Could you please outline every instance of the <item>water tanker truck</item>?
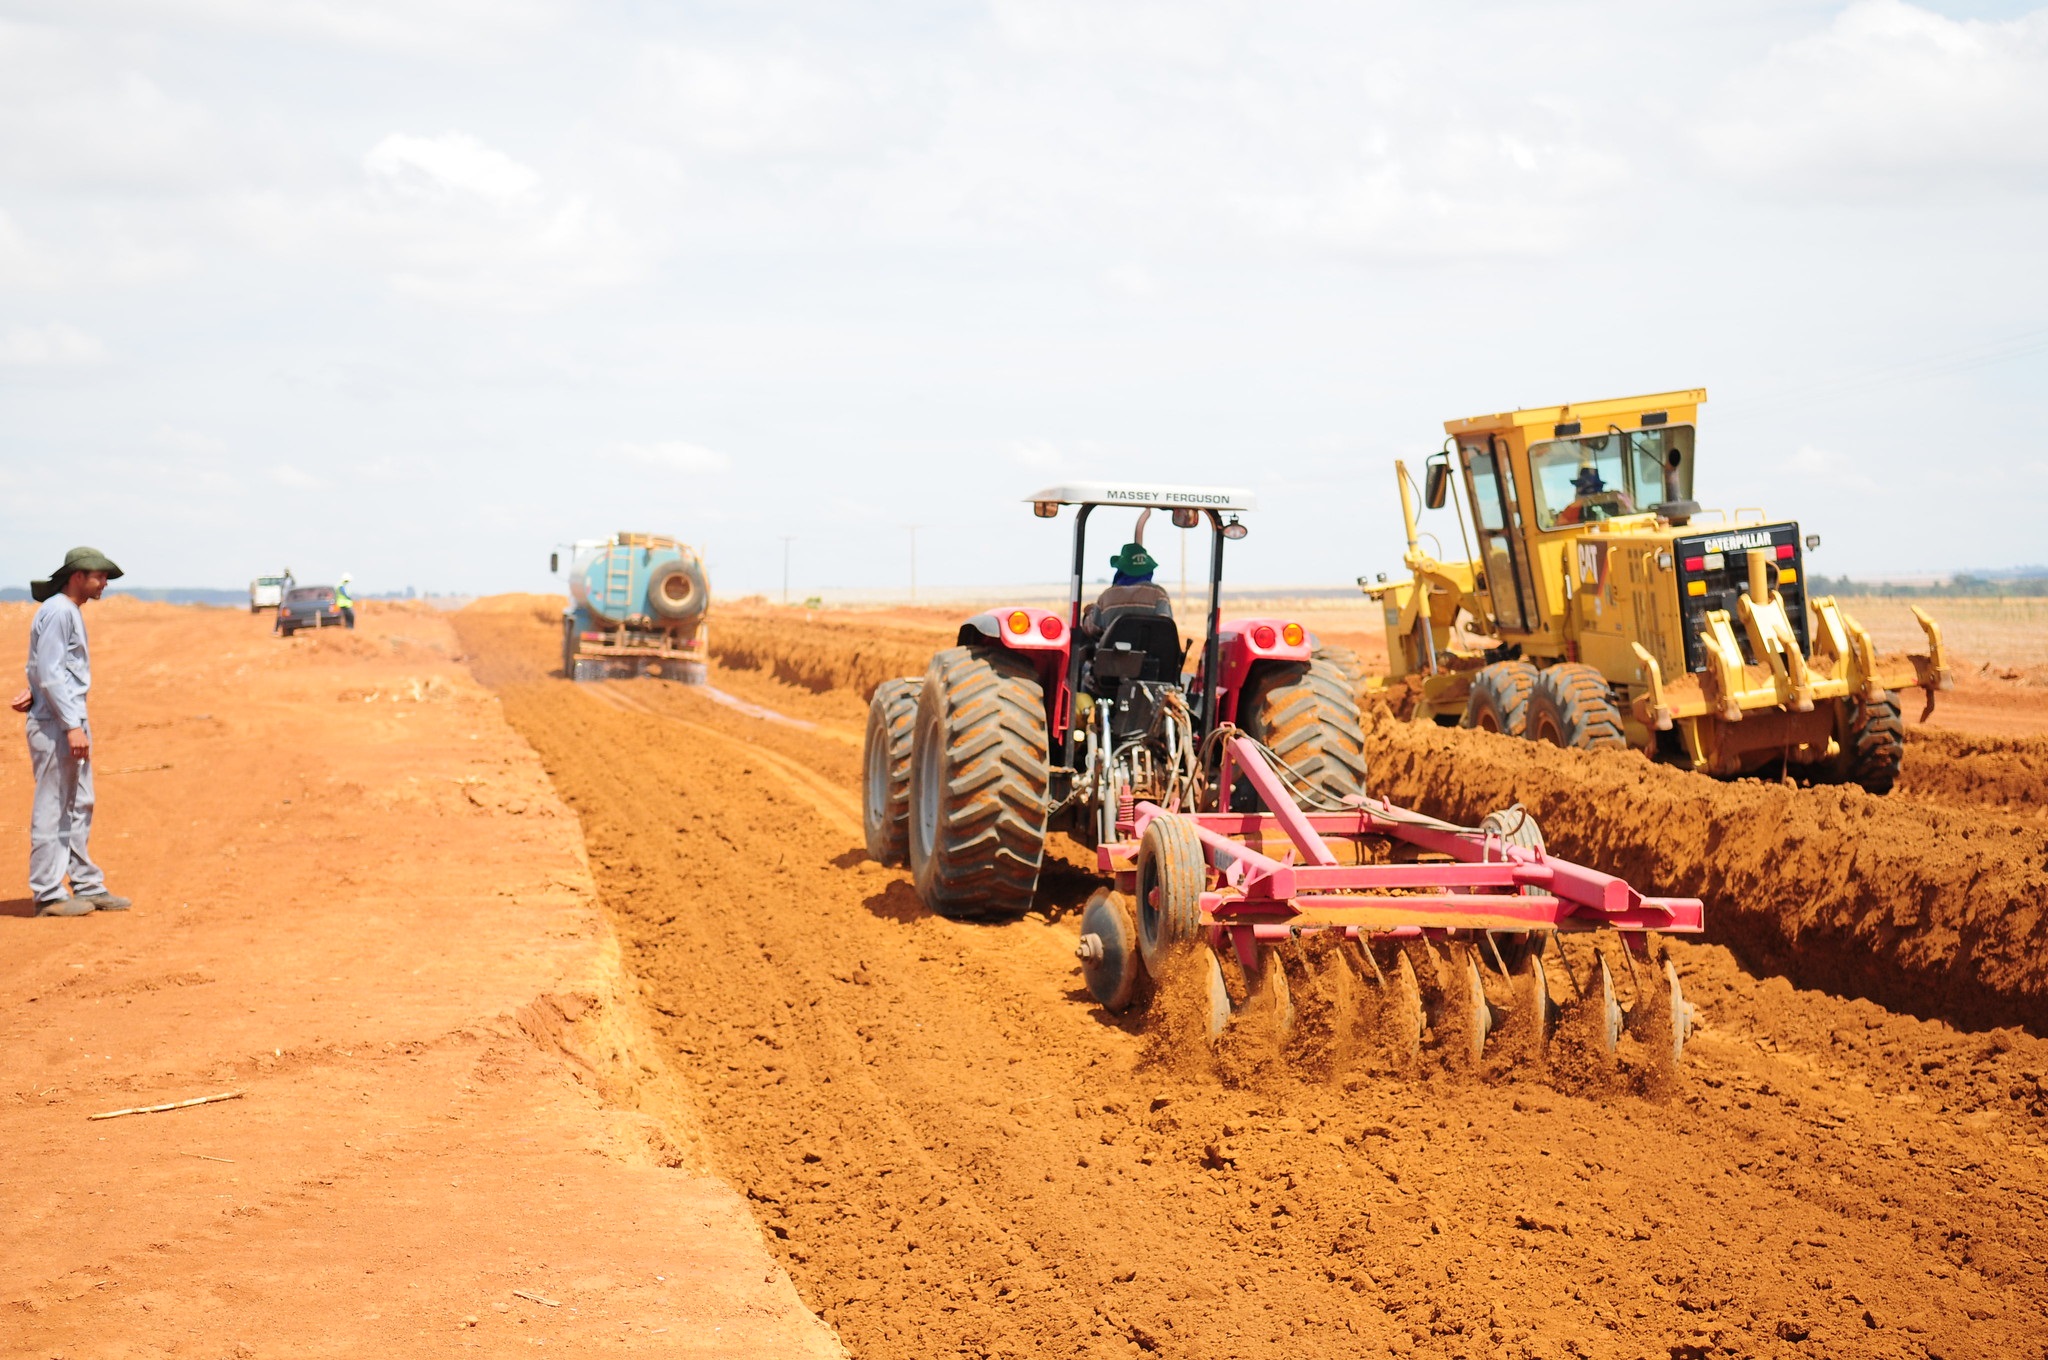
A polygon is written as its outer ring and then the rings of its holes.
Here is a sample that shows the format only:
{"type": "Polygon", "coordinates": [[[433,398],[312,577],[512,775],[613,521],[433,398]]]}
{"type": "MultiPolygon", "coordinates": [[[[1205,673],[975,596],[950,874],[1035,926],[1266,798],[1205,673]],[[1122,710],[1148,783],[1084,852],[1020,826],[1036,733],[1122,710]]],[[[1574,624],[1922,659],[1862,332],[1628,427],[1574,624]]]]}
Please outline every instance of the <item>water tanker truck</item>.
{"type": "MultiPolygon", "coordinates": [[[[585,680],[650,676],[699,685],[708,682],[706,620],[710,599],[704,565],[696,550],[674,539],[658,535],[621,532],[607,539],[583,540],[571,545],[567,574],[571,603],[563,618],[562,664],[565,678],[585,680]]],[[[561,571],[560,552],[550,555],[551,571],[561,571]]]]}

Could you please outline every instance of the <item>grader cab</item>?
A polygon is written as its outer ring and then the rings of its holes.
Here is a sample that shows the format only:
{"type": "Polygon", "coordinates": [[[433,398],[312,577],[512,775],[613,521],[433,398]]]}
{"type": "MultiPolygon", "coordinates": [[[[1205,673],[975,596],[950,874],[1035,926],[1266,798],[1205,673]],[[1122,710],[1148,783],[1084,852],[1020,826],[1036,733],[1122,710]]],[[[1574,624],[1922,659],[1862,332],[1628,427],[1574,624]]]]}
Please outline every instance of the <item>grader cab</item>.
{"type": "Polygon", "coordinates": [[[1396,463],[1407,538],[1406,581],[1359,581],[1384,606],[1391,674],[1367,684],[1416,716],[1587,749],[1629,747],[1721,777],[1778,772],[1811,782],[1854,782],[1875,793],[1887,793],[1898,775],[1905,740],[1897,691],[1924,689],[1923,721],[1951,680],[1938,625],[1916,608],[1928,651],[1897,659],[1880,658],[1870,636],[1832,597],[1808,597],[1804,556],[1820,539],[1755,511],[1702,510],[1693,497],[1698,409],[1707,394],[1692,390],[1449,420],[1445,448],[1427,459],[1421,499],[1431,510],[1452,503],[1465,558],[1443,562],[1422,549],[1412,478],[1396,463]]]}

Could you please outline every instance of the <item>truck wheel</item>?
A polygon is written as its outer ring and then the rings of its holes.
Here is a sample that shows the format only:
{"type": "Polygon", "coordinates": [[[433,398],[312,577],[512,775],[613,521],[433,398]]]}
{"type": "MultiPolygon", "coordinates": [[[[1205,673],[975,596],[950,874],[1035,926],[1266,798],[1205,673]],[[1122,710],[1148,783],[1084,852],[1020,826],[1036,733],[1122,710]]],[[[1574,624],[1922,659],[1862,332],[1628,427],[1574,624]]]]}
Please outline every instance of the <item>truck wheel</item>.
{"type": "Polygon", "coordinates": [[[867,854],[876,862],[887,865],[902,864],[907,856],[908,787],[911,751],[922,678],[891,679],[879,685],[871,699],[864,746],[863,815],[867,854]]]}
{"type": "Polygon", "coordinates": [[[1156,980],[1162,978],[1170,957],[1195,939],[1200,926],[1200,898],[1206,883],[1206,863],[1191,820],[1170,814],[1155,817],[1148,823],[1140,844],[1135,869],[1134,899],[1139,949],[1148,974],[1156,980]]]}
{"type": "MultiPolygon", "coordinates": [[[[1366,770],[1358,699],[1339,669],[1327,660],[1269,665],[1257,673],[1239,703],[1238,722],[1245,732],[1268,748],[1296,772],[1274,771],[1300,796],[1303,782],[1315,801],[1332,803],[1365,792],[1366,770]]],[[[1231,795],[1233,811],[1251,811],[1260,806],[1248,780],[1239,779],[1231,795]]]]}
{"type": "Polygon", "coordinates": [[[1047,815],[1048,739],[1042,690],[1034,675],[1021,663],[998,652],[958,646],[936,654],[921,684],[913,738],[908,799],[909,858],[918,893],[929,909],[955,920],[1016,918],[1030,908],[1043,856],[1047,815]]]}
{"type": "Polygon", "coordinates": [[[1517,660],[1489,664],[1474,676],[1461,726],[1517,738],[1525,735],[1530,700],[1540,672],[1531,662],[1517,660]]]}
{"type": "Polygon", "coordinates": [[[1528,715],[1524,733],[1529,739],[1577,749],[1627,749],[1621,715],[1606,681],[1594,667],[1580,663],[1560,663],[1539,671],[1528,704],[1528,715]]]}
{"type": "Polygon", "coordinates": [[[1903,760],[1905,734],[1896,692],[1886,691],[1881,699],[1873,703],[1860,699],[1843,701],[1850,704],[1847,730],[1840,740],[1841,751],[1834,759],[1835,782],[1855,783],[1874,795],[1887,795],[1896,783],[1903,760]]]}

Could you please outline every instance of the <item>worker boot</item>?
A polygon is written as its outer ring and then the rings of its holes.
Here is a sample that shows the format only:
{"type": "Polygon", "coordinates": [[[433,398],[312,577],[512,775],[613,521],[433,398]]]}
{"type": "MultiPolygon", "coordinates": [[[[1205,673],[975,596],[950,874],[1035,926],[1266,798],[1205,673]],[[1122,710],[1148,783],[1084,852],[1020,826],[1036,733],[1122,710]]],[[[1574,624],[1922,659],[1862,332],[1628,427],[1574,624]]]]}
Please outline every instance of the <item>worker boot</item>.
{"type": "Polygon", "coordinates": [[[109,893],[103,889],[92,893],[80,894],[77,900],[88,902],[93,910],[102,911],[126,911],[132,906],[132,900],[109,893]]]}
{"type": "Polygon", "coordinates": [[[36,916],[65,917],[82,916],[94,912],[97,907],[89,900],[78,897],[64,897],[38,902],[36,916]]]}

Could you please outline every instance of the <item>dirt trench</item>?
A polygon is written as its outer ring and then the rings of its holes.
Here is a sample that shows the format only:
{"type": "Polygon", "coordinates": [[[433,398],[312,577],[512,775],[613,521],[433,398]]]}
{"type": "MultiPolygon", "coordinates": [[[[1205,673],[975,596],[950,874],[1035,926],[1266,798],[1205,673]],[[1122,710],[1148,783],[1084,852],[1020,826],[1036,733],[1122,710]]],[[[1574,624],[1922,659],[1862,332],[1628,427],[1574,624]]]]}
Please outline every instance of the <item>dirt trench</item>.
{"type": "Polygon", "coordinates": [[[955,925],[924,913],[903,873],[865,863],[857,834],[858,692],[790,688],[765,672],[723,671],[721,687],[820,724],[812,731],[756,720],[659,681],[577,687],[550,677],[556,636],[531,609],[459,617],[466,652],[582,819],[593,870],[683,1081],[698,1097],[717,1167],[744,1192],[799,1289],[858,1356],[1353,1356],[2044,1355],[2048,1218],[2038,1185],[2048,1152],[2048,1043],[2014,1030],[1974,1034],[1747,972],[1721,947],[1676,947],[1704,1020],[1677,1089],[1662,1097],[1564,1091],[1537,1072],[1511,1068],[1490,1080],[1398,1079],[1360,1065],[1316,1077],[1267,1063],[1224,1079],[1190,1050],[1160,1052],[1157,1024],[1112,1021],[1088,1000],[1072,956],[1083,876],[1050,874],[1035,915],[1009,926],[955,925]]]}

